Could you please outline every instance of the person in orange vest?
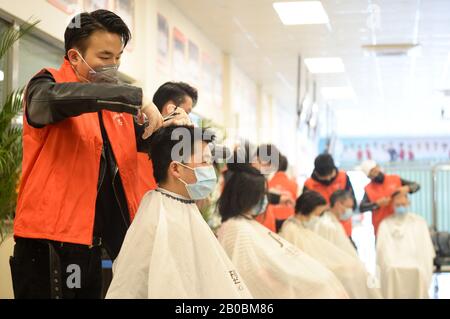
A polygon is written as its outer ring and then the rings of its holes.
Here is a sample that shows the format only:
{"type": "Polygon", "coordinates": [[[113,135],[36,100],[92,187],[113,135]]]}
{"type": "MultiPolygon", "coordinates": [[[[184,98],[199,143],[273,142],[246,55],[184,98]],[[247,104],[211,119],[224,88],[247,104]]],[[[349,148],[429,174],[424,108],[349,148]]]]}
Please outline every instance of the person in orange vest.
{"type": "MultiPolygon", "coordinates": [[[[198,98],[198,93],[196,89],[188,84],[183,82],[166,82],[158,88],[153,97],[153,102],[164,118],[170,118],[172,114],[176,113],[176,108],[182,108],[188,115],[196,105],[198,98]]],[[[139,176],[138,174],[139,192],[141,197],[150,190],[154,190],[158,187],[153,175],[153,165],[147,153],[138,152],[138,166],[139,176]]]]}
{"type": "Polygon", "coordinates": [[[372,211],[372,222],[374,229],[375,237],[377,234],[380,223],[383,219],[393,214],[394,212],[392,201],[392,195],[397,192],[407,193],[411,194],[417,192],[420,188],[420,184],[400,178],[400,176],[392,174],[384,174],[382,171],[380,166],[373,160],[367,160],[361,164],[360,168],[371,181],[369,183],[365,188],[365,193],[359,207],[361,213],[369,211],[372,211]]]}
{"type": "Polygon", "coordinates": [[[47,68],[42,70],[29,81],[24,96],[23,153],[22,174],[14,225],[15,248],[10,263],[15,298],[100,298],[102,291],[101,247],[105,248],[112,260],[117,256],[128,228],[137,210],[140,198],[137,186],[137,151],[145,149],[146,139],[160,126],[191,124],[184,110],[175,118],[164,123],[161,114],[153,103],[147,103],[141,88],[120,84],[117,76],[121,56],[131,37],[129,29],[122,19],[111,11],[98,10],[90,13],[81,13],[72,19],[65,32],[65,54],[63,63],[59,70],[47,68]],[[136,119],[141,112],[149,119],[146,125],[140,125],[136,119]]]}
{"type": "MultiPolygon", "coordinates": [[[[269,179],[268,185],[269,189],[276,190],[283,194],[290,197],[294,202],[297,197],[298,190],[298,186],[296,182],[290,178],[286,173],[288,166],[288,161],[285,155],[280,154],[280,158],[278,170],[270,180],[269,179]]],[[[275,218],[276,226],[276,233],[280,230],[282,225],[285,220],[295,215],[295,210],[293,206],[287,205],[282,205],[273,205],[272,212],[275,218]]]]}
{"type": "MultiPolygon", "coordinates": [[[[314,164],[314,170],[310,178],[305,181],[303,192],[310,190],[318,192],[330,203],[331,194],[338,190],[345,190],[351,193],[354,200],[354,205],[353,210],[356,210],[356,200],[351,182],[346,172],[337,168],[331,155],[329,154],[321,154],[316,157],[314,164]]],[[[340,221],[343,226],[348,237],[351,241],[352,227],[352,221],[351,218],[344,221],[340,221]]]]}
{"type": "MultiPolygon", "coordinates": [[[[270,181],[274,175],[278,170],[281,160],[281,153],[275,145],[269,144],[261,144],[256,150],[255,155],[249,146],[247,150],[250,162],[256,168],[270,181]]],[[[293,209],[295,205],[296,194],[293,198],[291,193],[275,188],[270,187],[268,183],[268,188],[267,195],[269,204],[264,214],[259,215],[255,219],[273,232],[277,232],[278,228],[277,227],[276,217],[274,209],[275,207],[284,208],[289,207],[293,209]]]]}

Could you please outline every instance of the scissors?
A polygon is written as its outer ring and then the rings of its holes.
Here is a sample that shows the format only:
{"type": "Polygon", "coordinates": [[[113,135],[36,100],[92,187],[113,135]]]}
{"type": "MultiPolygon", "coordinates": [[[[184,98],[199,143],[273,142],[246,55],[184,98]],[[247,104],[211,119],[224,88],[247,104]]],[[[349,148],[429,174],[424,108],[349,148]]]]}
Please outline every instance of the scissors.
{"type": "Polygon", "coordinates": [[[177,105],[175,109],[175,110],[169,114],[167,116],[163,117],[163,121],[165,122],[174,118],[178,115],[180,114],[177,112],[176,111],[178,107],[177,105]]]}

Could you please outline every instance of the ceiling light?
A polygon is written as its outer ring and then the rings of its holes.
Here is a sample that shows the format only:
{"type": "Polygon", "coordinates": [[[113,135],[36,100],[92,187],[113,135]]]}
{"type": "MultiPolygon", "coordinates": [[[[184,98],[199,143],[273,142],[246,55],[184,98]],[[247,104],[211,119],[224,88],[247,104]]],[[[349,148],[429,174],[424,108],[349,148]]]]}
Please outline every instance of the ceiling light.
{"type": "Polygon", "coordinates": [[[317,24],[328,24],[329,20],[328,16],[323,7],[322,3],[319,1],[297,1],[295,2],[277,2],[273,3],[273,7],[279,16],[281,20],[284,25],[294,25],[317,24]]]}
{"type": "Polygon", "coordinates": [[[366,52],[371,53],[378,57],[388,56],[419,56],[421,49],[421,45],[416,43],[392,43],[390,44],[363,45],[362,44],[362,49],[366,52]]]}
{"type": "Polygon", "coordinates": [[[345,72],[345,68],[343,62],[341,58],[309,58],[305,59],[305,63],[309,71],[314,74],[317,73],[341,73],[345,72]]]}
{"type": "Polygon", "coordinates": [[[350,87],[325,87],[321,89],[322,96],[326,99],[329,100],[334,100],[351,99],[355,98],[355,94],[352,88],[350,87]]]}

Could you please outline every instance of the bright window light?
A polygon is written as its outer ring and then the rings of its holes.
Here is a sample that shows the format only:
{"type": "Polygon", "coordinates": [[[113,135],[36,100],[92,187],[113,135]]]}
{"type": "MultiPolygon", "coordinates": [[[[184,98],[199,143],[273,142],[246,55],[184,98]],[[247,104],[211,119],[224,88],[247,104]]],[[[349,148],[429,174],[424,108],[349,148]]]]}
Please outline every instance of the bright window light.
{"type": "Polygon", "coordinates": [[[319,73],[341,73],[345,72],[345,68],[343,62],[341,58],[308,58],[304,60],[309,71],[314,74],[319,73]]]}
{"type": "Polygon", "coordinates": [[[273,7],[279,16],[281,20],[284,25],[294,25],[317,24],[328,24],[329,20],[328,16],[323,7],[321,1],[297,1],[293,2],[277,2],[273,3],[273,7]]]}
{"type": "Polygon", "coordinates": [[[4,81],[4,73],[1,69],[0,72],[0,82],[4,81]]]}
{"type": "Polygon", "coordinates": [[[321,89],[321,92],[324,98],[330,100],[334,100],[351,99],[355,98],[355,94],[352,88],[350,87],[325,87],[321,89]]]}

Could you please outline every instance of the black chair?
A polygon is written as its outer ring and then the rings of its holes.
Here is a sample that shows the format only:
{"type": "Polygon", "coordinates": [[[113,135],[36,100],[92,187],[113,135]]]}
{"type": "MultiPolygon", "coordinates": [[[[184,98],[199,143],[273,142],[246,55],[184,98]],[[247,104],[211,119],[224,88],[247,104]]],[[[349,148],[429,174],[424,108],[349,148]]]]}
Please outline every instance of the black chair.
{"type": "MultiPolygon", "coordinates": [[[[434,262],[435,270],[435,274],[445,273],[446,272],[450,272],[449,270],[443,270],[443,267],[450,266],[450,232],[440,232],[435,230],[431,230],[430,232],[435,251],[436,255],[434,262]]],[[[438,281],[437,275],[435,277],[435,285],[434,289],[435,297],[437,298],[439,290],[438,281]]]]}

